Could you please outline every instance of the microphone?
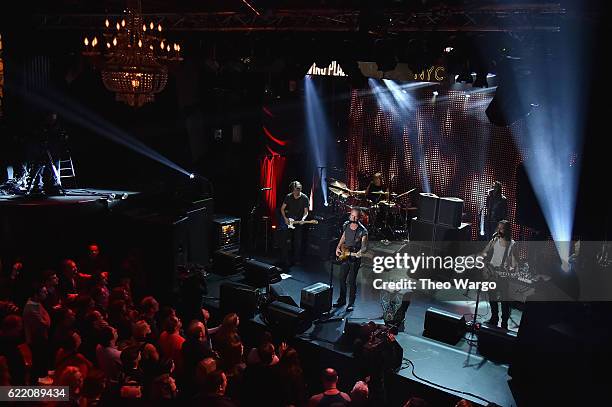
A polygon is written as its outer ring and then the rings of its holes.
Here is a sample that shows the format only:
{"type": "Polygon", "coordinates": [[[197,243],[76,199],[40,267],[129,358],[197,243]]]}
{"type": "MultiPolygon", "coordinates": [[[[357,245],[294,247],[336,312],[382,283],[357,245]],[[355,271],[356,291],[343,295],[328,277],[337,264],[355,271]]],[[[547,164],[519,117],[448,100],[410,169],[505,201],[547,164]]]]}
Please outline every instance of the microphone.
{"type": "Polygon", "coordinates": [[[264,187],[266,188],[261,188],[260,191],[265,191],[273,189],[270,187],[264,187]]]}

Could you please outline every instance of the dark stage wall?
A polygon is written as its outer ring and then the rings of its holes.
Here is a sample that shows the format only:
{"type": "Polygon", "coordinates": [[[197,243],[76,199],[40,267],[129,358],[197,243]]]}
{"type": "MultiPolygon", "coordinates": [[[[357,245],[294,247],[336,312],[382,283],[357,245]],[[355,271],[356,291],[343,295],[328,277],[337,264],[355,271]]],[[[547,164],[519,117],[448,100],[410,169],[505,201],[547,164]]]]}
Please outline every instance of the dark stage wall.
{"type": "MultiPolygon", "coordinates": [[[[492,89],[474,93],[461,90],[440,90],[434,103],[431,86],[414,91],[410,91],[412,109],[382,109],[377,102],[377,97],[371,92],[352,90],[349,124],[349,135],[346,163],[348,183],[352,189],[365,187],[371,175],[378,171],[383,172],[386,183],[393,175],[392,190],[399,193],[417,187],[417,192],[429,190],[437,195],[459,197],[465,201],[464,221],[477,225],[478,212],[484,203],[486,190],[490,188],[495,180],[502,181],[509,204],[509,218],[514,223],[516,212],[516,172],[522,160],[521,155],[513,140],[513,135],[521,138],[525,124],[520,121],[509,127],[496,127],[489,123],[485,110],[494,95],[492,89]]],[[[477,237],[478,227],[472,227],[473,238],[477,237]]],[[[515,239],[521,235],[519,228],[515,228],[515,239]]]]}

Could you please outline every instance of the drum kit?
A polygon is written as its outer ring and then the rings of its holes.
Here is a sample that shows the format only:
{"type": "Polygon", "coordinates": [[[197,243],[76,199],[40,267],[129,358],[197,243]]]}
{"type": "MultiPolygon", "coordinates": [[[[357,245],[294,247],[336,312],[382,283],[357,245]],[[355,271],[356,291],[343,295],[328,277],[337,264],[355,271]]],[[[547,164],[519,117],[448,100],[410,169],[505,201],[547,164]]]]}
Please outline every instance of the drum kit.
{"type": "Polygon", "coordinates": [[[400,194],[384,191],[373,191],[369,193],[375,196],[379,196],[378,202],[374,202],[366,197],[363,191],[354,191],[348,188],[346,183],[332,178],[328,178],[329,200],[332,210],[342,218],[353,209],[360,209],[362,213],[362,222],[368,229],[371,237],[392,240],[407,238],[411,213],[416,209],[409,204],[402,204],[399,200],[415,191],[414,188],[400,194]]]}

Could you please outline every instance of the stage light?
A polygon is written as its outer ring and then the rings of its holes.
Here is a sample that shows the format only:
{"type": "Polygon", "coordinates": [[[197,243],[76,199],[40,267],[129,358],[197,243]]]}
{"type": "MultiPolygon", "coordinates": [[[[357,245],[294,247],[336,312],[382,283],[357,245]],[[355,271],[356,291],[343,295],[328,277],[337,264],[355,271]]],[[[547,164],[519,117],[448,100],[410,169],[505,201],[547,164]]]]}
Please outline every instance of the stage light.
{"type": "Polygon", "coordinates": [[[433,96],[438,96],[439,92],[438,94],[438,91],[433,91],[433,96]]]}
{"type": "Polygon", "coordinates": [[[445,53],[449,53],[453,51],[454,48],[449,46],[450,47],[445,47],[444,50],[445,53]]]}
{"type": "Polygon", "coordinates": [[[455,77],[456,82],[459,83],[467,83],[465,84],[473,83],[473,78],[471,73],[467,71],[463,71],[455,77]]]}
{"type": "Polygon", "coordinates": [[[195,179],[195,174],[194,173],[190,173],[189,176],[190,179],[195,179]]]}

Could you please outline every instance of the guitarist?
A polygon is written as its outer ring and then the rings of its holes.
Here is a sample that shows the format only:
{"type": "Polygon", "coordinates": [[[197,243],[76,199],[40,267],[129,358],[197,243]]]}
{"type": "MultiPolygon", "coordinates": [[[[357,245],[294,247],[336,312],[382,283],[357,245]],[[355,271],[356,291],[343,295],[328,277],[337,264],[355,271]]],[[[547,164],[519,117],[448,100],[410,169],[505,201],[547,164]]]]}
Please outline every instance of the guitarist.
{"type": "Polygon", "coordinates": [[[340,258],[343,254],[344,249],[350,252],[349,257],[343,261],[340,267],[340,294],[338,299],[334,306],[336,308],[344,306],[346,303],[347,277],[349,281],[349,302],[346,309],[348,313],[352,311],[355,303],[357,285],[356,281],[358,272],[361,264],[361,258],[367,249],[368,235],[368,231],[360,221],[361,212],[358,208],[351,209],[349,221],[345,222],[342,228],[343,231],[336,249],[336,256],[340,258]]]}
{"type": "MultiPolygon", "coordinates": [[[[286,226],[291,224],[290,218],[296,221],[302,221],[306,219],[309,213],[309,199],[302,191],[302,187],[301,183],[297,181],[293,181],[290,185],[291,192],[286,195],[280,209],[280,213],[286,226]]],[[[293,245],[293,256],[296,264],[300,264],[302,248],[302,240],[303,228],[301,224],[296,224],[294,228],[286,228],[285,232],[286,234],[283,239],[283,261],[286,267],[290,266],[289,257],[289,251],[293,245]]]]}
{"type": "Polygon", "coordinates": [[[508,330],[508,320],[510,316],[510,305],[508,301],[503,301],[502,297],[507,291],[508,280],[504,278],[499,278],[499,272],[506,273],[510,273],[517,268],[517,260],[515,246],[515,242],[512,237],[511,223],[507,220],[500,220],[497,225],[497,230],[483,251],[482,256],[488,258],[488,261],[486,269],[489,270],[489,279],[494,280],[497,284],[497,289],[489,291],[489,300],[492,316],[486,323],[490,325],[497,326],[499,322],[499,304],[501,304],[501,328],[508,330]]]}

